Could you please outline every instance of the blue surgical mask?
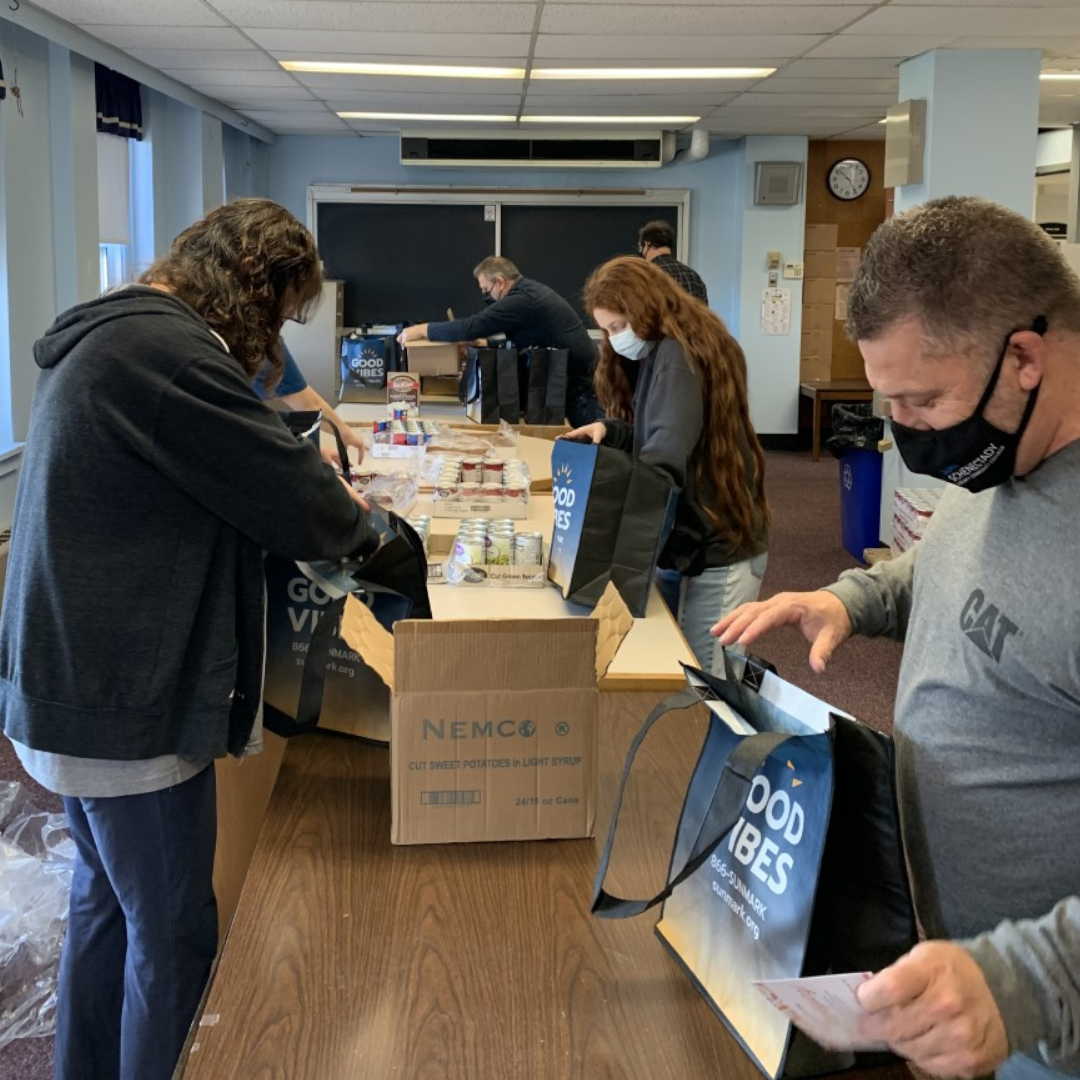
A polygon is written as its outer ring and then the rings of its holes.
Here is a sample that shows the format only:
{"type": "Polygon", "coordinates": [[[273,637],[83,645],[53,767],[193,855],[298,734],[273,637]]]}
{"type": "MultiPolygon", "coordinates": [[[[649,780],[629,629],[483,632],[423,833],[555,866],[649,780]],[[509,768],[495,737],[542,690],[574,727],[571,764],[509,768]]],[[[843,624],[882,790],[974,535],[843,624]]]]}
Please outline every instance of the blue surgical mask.
{"type": "Polygon", "coordinates": [[[608,339],[612,349],[620,355],[630,360],[638,360],[650,347],[650,343],[642,339],[635,334],[631,327],[627,326],[625,329],[614,334],[609,334],[608,339]]]}

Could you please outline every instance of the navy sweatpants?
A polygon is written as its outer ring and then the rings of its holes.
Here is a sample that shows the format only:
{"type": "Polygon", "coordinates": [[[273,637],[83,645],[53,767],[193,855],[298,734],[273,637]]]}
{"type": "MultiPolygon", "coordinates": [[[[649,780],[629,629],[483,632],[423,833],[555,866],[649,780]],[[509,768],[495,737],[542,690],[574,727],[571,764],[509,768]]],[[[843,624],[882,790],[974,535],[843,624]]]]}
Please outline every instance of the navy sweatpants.
{"type": "Polygon", "coordinates": [[[107,798],[63,798],[77,852],[72,888],[69,923],[60,963],[55,1054],[55,1080],[170,1080],[205,986],[217,945],[217,913],[212,884],[216,828],[215,772],[212,765],[181,785],[147,794],[107,798]]]}

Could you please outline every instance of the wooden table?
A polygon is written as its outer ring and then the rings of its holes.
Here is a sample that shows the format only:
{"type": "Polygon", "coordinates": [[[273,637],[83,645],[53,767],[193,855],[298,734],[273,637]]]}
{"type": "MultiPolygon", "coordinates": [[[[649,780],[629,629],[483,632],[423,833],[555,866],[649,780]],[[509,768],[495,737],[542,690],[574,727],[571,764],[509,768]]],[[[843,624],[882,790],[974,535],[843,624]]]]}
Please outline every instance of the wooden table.
{"type": "MultiPolygon", "coordinates": [[[[326,733],[294,738],[288,747],[236,917],[210,990],[194,1047],[177,1071],[186,1080],[680,1080],[709,1077],[760,1080],[760,1074],[654,937],[652,914],[624,921],[595,920],[588,911],[601,840],[391,847],[387,749],[326,733]]],[[[706,726],[704,715],[685,713],[660,727],[641,753],[638,777],[628,795],[609,887],[629,896],[661,880],[685,786],[706,726]]],[[[604,837],[625,750],[658,695],[647,693],[601,694],[599,837],[604,837]]],[[[867,1080],[911,1080],[900,1066],[859,1074],[867,1080]]]]}
{"type": "Polygon", "coordinates": [[[813,414],[813,459],[816,463],[820,458],[821,410],[826,403],[847,402],[868,402],[872,400],[873,391],[869,384],[863,380],[804,381],[800,386],[800,395],[811,398],[813,414]]]}

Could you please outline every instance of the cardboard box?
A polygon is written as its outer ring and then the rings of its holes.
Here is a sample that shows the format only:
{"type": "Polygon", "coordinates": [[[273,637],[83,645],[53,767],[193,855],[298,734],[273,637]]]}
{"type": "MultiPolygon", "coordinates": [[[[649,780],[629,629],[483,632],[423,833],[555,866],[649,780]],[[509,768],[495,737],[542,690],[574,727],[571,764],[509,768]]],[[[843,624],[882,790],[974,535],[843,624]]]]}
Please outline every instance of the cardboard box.
{"type": "Polygon", "coordinates": [[[460,367],[458,347],[457,343],[444,343],[422,341],[408,343],[406,347],[408,371],[412,374],[423,376],[451,376],[455,378],[459,375],[460,367]]]}
{"type": "Polygon", "coordinates": [[[837,254],[835,249],[828,251],[807,251],[804,256],[804,281],[818,278],[826,278],[835,279],[837,275],[837,254]]]}
{"type": "Polygon", "coordinates": [[[801,357],[799,372],[800,382],[825,382],[830,380],[832,375],[831,366],[831,360],[830,356],[811,355],[801,357]]]}
{"type": "Polygon", "coordinates": [[[460,496],[432,497],[432,516],[446,518],[478,518],[524,520],[528,515],[528,501],[524,498],[491,497],[473,498],[466,498],[460,496]]]}
{"type": "Polygon", "coordinates": [[[391,689],[391,763],[392,843],[408,844],[591,837],[595,832],[598,773],[597,759],[599,683],[634,621],[613,587],[609,588],[589,618],[426,621],[397,622],[393,636],[384,630],[362,604],[350,597],[342,621],[342,635],[377,671],[391,689]]]}
{"type": "Polygon", "coordinates": [[[420,375],[421,394],[427,395],[457,399],[459,386],[459,377],[443,375],[420,375]]]}
{"type": "Polygon", "coordinates": [[[831,338],[834,321],[834,303],[830,300],[829,304],[824,304],[804,302],[802,313],[802,333],[821,331],[827,331],[831,338]]]}
{"type": "Polygon", "coordinates": [[[807,224],[805,228],[805,241],[804,248],[805,252],[826,251],[831,251],[836,249],[838,241],[838,224],[807,224]]]}
{"type": "Polygon", "coordinates": [[[804,330],[801,339],[800,356],[805,357],[817,356],[831,358],[833,342],[832,330],[831,326],[827,329],[804,330]]]}
{"type": "Polygon", "coordinates": [[[836,285],[835,279],[829,278],[805,279],[803,290],[803,300],[805,305],[829,305],[831,315],[835,305],[836,285]]]}

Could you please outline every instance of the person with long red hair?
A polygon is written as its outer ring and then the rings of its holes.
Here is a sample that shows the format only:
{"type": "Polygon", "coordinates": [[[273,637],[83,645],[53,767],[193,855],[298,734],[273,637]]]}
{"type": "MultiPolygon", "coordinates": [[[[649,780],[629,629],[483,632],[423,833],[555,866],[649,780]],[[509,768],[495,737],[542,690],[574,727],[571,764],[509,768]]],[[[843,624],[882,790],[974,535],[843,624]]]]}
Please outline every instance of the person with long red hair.
{"type": "Polygon", "coordinates": [[[767,559],[769,513],[764,494],[764,456],[749,416],[745,355],[720,318],[662,271],[641,259],[621,256],[595,269],[584,289],[585,306],[605,335],[594,380],[604,419],[573,430],[565,437],[620,449],[668,475],[679,493],[674,529],[659,559],[660,586],[702,668],[718,672],[722,668],[721,651],[707,631],[726,613],[758,596],[767,559]],[[637,368],[636,388],[631,391],[632,366],[637,368]]]}

